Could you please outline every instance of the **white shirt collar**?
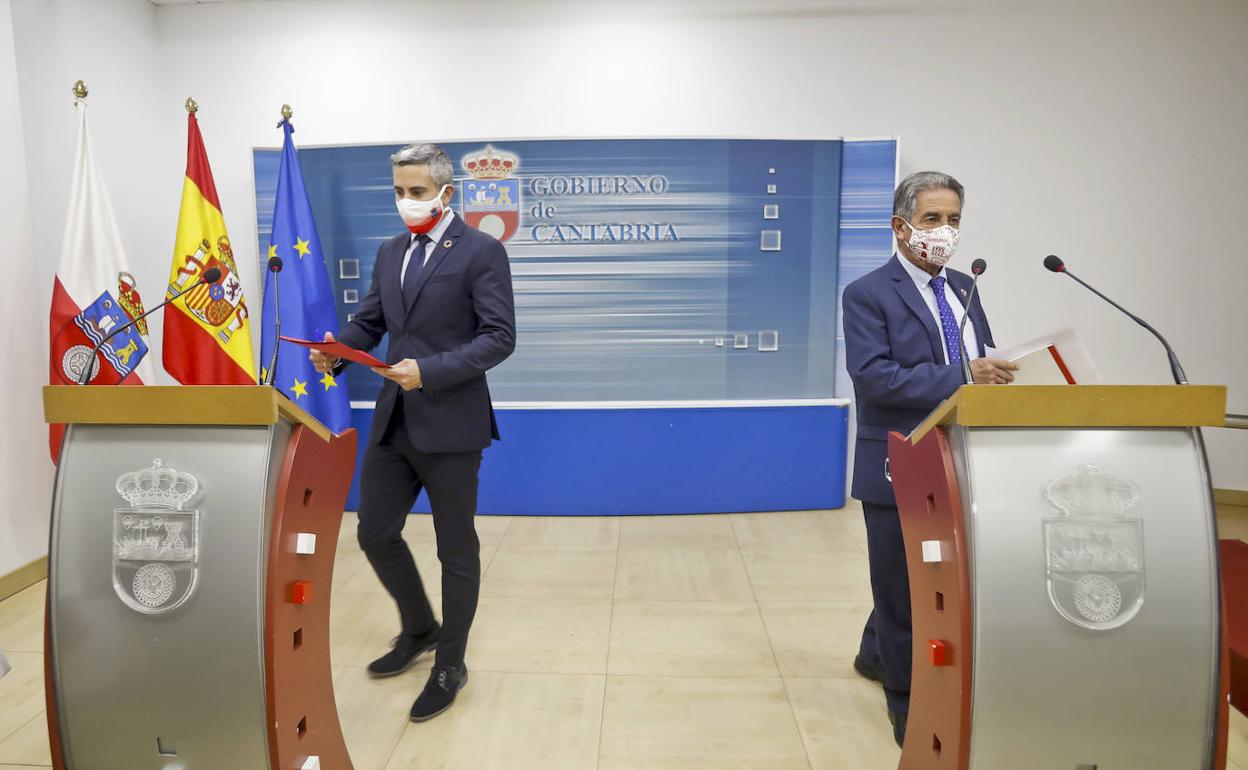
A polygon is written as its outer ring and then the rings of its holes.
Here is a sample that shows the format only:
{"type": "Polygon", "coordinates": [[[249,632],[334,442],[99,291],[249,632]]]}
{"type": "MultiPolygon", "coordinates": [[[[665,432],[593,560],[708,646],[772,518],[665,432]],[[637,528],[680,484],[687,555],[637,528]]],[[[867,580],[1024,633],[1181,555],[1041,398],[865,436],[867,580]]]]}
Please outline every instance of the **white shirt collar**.
{"type": "Polygon", "coordinates": [[[942,277],[946,279],[946,286],[948,282],[946,269],[943,266],[937,276],[933,276],[912,263],[903,255],[898,251],[895,256],[920,290],[927,289],[931,289],[930,282],[934,277],[942,277]]]}
{"type": "MultiPolygon", "coordinates": [[[[435,227],[427,235],[432,243],[436,245],[439,243],[455,216],[454,210],[450,208],[446,208],[446,213],[435,227]]],[[[418,236],[416,233],[411,233],[409,240],[409,248],[418,236]]]]}

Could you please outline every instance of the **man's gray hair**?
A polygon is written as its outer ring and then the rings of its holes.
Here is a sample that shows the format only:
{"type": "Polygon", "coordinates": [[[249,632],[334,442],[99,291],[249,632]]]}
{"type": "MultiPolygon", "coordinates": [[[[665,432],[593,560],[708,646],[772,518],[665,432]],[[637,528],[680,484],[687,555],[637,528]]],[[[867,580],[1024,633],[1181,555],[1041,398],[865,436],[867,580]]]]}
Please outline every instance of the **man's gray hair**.
{"type": "Polygon", "coordinates": [[[918,194],[924,191],[944,189],[951,190],[957,194],[960,204],[964,202],[964,188],[956,179],[945,173],[933,171],[921,171],[907,176],[897,187],[894,195],[893,214],[909,222],[914,213],[918,194]]]}
{"type": "Polygon", "coordinates": [[[432,182],[440,188],[453,183],[453,166],[447,154],[439,146],[432,144],[411,144],[391,156],[392,166],[428,165],[432,182]]]}

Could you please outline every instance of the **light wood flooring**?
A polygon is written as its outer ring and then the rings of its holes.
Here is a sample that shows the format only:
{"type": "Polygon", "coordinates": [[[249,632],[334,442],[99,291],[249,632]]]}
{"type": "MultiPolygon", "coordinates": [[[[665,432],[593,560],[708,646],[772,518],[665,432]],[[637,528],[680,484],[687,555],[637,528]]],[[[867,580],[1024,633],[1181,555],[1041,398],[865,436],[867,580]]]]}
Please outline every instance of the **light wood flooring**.
{"type": "MultiPolygon", "coordinates": [[[[397,614],[355,543],[353,515],[344,519],[333,591],[332,660],[341,719],[356,770],[790,770],[894,770],[898,758],[879,687],[856,676],[851,665],[870,600],[864,527],[858,507],[843,510],[683,517],[575,518],[478,517],[484,573],[480,608],[468,655],[472,681],[452,710],[427,724],[410,724],[406,713],[428,674],[428,661],[395,679],[369,680],[363,666],[386,649],[397,628],[397,614]]],[[[0,603],[0,644],[15,670],[0,682],[0,770],[49,766],[42,687],[42,582],[0,603]]],[[[439,573],[430,518],[415,516],[406,534],[429,586],[439,586],[439,573]]],[[[1233,711],[1230,770],[1248,770],[1248,718],[1233,711]]],[[[1248,516],[1229,516],[1222,536],[1248,537],[1248,516]]]]}

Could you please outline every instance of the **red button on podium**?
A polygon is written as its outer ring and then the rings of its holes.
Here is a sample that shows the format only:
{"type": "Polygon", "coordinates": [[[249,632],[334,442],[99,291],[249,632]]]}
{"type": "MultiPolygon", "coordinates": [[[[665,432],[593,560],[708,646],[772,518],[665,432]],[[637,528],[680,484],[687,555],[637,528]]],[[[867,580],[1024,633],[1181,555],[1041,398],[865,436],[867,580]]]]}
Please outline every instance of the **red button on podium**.
{"type": "Polygon", "coordinates": [[[949,646],[943,640],[928,640],[927,643],[932,664],[939,667],[952,665],[952,657],[949,646]]]}
{"type": "Polygon", "coordinates": [[[310,581],[304,580],[299,580],[292,583],[290,589],[290,602],[296,604],[307,604],[312,599],[312,585],[310,581]]]}

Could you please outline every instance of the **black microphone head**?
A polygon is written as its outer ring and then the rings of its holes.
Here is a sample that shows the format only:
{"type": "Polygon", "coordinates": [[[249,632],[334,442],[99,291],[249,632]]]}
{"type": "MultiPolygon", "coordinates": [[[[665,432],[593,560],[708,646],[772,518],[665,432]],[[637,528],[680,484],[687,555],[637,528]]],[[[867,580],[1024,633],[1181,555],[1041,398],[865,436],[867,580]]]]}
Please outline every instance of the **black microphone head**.
{"type": "Polygon", "coordinates": [[[1063,260],[1055,255],[1049,255],[1044,258],[1043,263],[1044,267],[1054,273],[1063,272],[1065,268],[1063,260]]]}
{"type": "Polygon", "coordinates": [[[222,271],[217,267],[210,267],[203,272],[201,279],[206,283],[213,284],[219,281],[222,276],[222,271]]]}
{"type": "Polygon", "coordinates": [[[281,258],[275,255],[269,258],[268,263],[268,269],[272,272],[277,273],[281,271],[283,267],[283,262],[281,258]]]}
{"type": "Polygon", "coordinates": [[[971,273],[977,276],[982,275],[986,270],[986,261],[981,258],[973,260],[971,267],[971,273]]]}

